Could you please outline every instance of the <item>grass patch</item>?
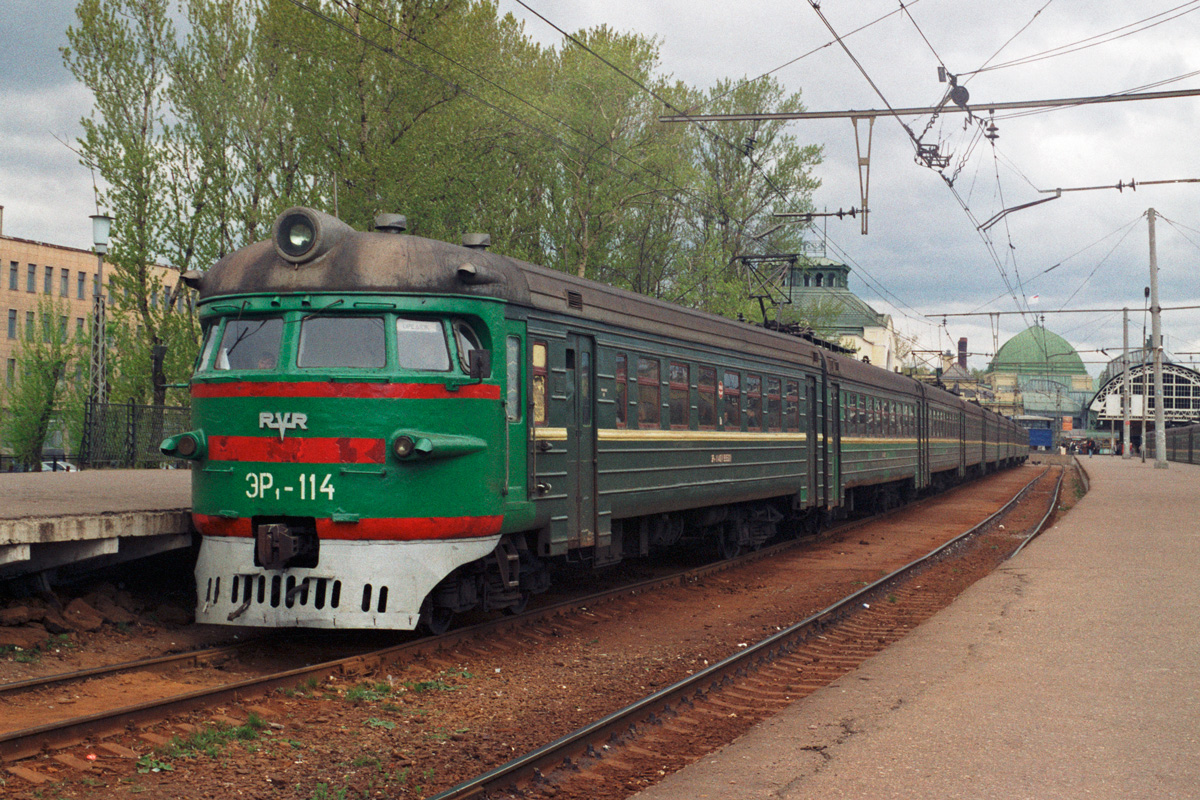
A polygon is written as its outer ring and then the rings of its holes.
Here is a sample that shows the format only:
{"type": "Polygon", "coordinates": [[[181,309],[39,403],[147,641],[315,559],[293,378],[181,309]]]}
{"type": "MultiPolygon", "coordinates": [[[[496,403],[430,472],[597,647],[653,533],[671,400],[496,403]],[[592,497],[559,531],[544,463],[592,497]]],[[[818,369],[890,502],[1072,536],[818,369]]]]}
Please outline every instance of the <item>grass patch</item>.
{"type": "Polygon", "coordinates": [[[231,742],[252,742],[258,738],[262,729],[266,727],[266,723],[259,715],[251,713],[245,725],[237,726],[219,723],[185,736],[175,736],[166,744],[156,750],[157,754],[167,759],[193,758],[203,755],[213,759],[219,757],[231,742]]]}
{"type": "Polygon", "coordinates": [[[348,690],[345,695],[345,699],[355,703],[362,702],[377,702],[391,696],[393,690],[391,684],[385,683],[362,683],[348,690]]]}
{"type": "Polygon", "coordinates": [[[376,718],[369,718],[365,724],[371,727],[380,728],[391,730],[395,729],[397,725],[394,721],[376,718]]]}
{"type": "Polygon", "coordinates": [[[137,771],[142,774],[152,773],[156,773],[164,771],[173,771],[174,767],[171,763],[160,760],[151,755],[144,755],[137,760],[137,771]]]}

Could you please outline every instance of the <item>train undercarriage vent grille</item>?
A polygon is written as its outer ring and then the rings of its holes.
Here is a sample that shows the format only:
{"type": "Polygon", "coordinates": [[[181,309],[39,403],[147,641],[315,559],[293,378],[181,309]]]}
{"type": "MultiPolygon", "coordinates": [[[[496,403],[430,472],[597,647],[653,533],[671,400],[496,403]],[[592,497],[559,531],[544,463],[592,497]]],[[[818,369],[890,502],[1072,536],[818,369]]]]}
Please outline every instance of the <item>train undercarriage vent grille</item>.
{"type": "Polygon", "coordinates": [[[342,586],[341,580],[325,578],[304,578],[297,580],[296,576],[234,575],[231,581],[231,602],[241,604],[239,611],[249,608],[251,603],[268,604],[275,609],[282,605],[290,609],[296,605],[311,607],[318,610],[326,608],[336,609],[340,605],[342,586]]]}

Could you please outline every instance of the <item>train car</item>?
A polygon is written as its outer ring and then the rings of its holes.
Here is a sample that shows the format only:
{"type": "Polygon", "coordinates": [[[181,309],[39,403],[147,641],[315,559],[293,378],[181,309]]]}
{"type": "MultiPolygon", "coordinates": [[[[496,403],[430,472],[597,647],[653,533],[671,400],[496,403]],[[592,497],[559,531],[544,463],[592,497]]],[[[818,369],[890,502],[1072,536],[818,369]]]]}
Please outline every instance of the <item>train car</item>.
{"type": "Polygon", "coordinates": [[[1165,432],[1167,460],[1191,464],[1200,463],[1200,425],[1188,425],[1183,427],[1167,428],[1165,432]]]}
{"type": "Polygon", "coordinates": [[[162,452],[193,461],[193,519],[203,538],[197,562],[197,621],[221,624],[443,630],[455,614],[474,608],[515,611],[549,584],[549,565],[559,560],[601,567],[672,545],[715,546],[727,557],[785,531],[813,530],[825,519],[848,510],[886,508],[924,489],[1019,461],[1018,454],[985,449],[984,434],[1013,424],[947,393],[786,335],[680,307],[491,253],[474,236],[465,247],[408,235],[391,215],[366,234],[312,209],[292,208],[276,219],[272,238],[226,256],[205,274],[184,277],[199,290],[204,343],[191,384],[194,430],[163,441],[162,452]]]}

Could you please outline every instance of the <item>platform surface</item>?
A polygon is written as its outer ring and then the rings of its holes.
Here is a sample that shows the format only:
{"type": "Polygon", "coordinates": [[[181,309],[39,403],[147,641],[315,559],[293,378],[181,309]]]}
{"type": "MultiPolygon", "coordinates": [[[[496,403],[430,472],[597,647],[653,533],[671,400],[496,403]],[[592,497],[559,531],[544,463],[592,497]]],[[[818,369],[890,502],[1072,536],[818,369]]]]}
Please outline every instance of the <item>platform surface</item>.
{"type": "Polygon", "coordinates": [[[956,602],[863,666],[764,722],[733,743],[637,795],[638,800],[900,798],[992,798],[1046,800],[1057,798],[1200,798],[1200,486],[1200,467],[1171,463],[1167,470],[1154,469],[1153,463],[1099,456],[1079,459],[1091,478],[1091,491],[1064,518],[996,572],[971,587],[956,602]]]}
{"type": "Polygon", "coordinates": [[[0,579],[43,573],[62,567],[98,567],[191,546],[192,540],[190,470],[149,469],[145,470],[89,470],[73,472],[0,473],[0,579]]]}
{"type": "Polygon", "coordinates": [[[86,470],[74,472],[0,473],[0,520],[11,520],[31,517],[48,518],[85,515],[178,510],[190,509],[190,470],[149,469],[145,470],[86,470]]]}

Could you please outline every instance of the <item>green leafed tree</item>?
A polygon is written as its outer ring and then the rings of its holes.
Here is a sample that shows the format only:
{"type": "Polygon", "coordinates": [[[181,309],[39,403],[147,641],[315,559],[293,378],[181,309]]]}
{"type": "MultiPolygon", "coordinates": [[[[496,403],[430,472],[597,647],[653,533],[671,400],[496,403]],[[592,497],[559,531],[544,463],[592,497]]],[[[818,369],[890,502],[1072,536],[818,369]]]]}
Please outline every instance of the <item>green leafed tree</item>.
{"type": "Polygon", "coordinates": [[[160,282],[153,267],[162,248],[167,226],[168,179],[165,114],[168,108],[166,92],[176,46],[168,0],[81,0],[76,9],[78,25],[68,28],[63,57],[68,69],[93,93],[95,104],[91,115],[80,120],[85,133],[79,143],[85,164],[93,168],[104,181],[97,202],[114,216],[113,241],[107,260],[115,266],[108,292],[112,317],[125,319],[138,333],[111,355],[113,374],[133,376],[141,363],[149,364],[150,381],[115,381],[125,390],[114,392],[114,399],[163,404],[167,380],[160,361],[149,357],[157,346],[171,347],[164,337],[160,282]]]}
{"type": "Polygon", "coordinates": [[[42,453],[48,439],[55,433],[65,434],[69,440],[77,437],[78,423],[71,418],[74,411],[76,417],[80,409],[76,392],[81,381],[72,379],[80,361],[81,345],[69,330],[68,322],[69,308],[66,301],[44,297],[39,302],[33,325],[23,327],[16,349],[16,382],[3,393],[4,411],[0,428],[5,446],[23,464],[32,469],[40,469],[42,453]]]}
{"type": "MultiPolygon", "coordinates": [[[[698,256],[692,282],[680,300],[725,315],[754,313],[746,300],[745,279],[735,268],[737,255],[800,252],[804,242],[800,227],[781,224],[775,212],[809,212],[811,194],[820,184],[813,171],[821,163],[822,149],[814,145],[801,145],[780,121],[759,121],[692,127],[694,143],[693,159],[699,176],[698,191],[703,200],[691,231],[693,247],[698,256]]],[[[790,112],[803,110],[799,91],[788,95],[773,77],[750,81],[720,81],[706,92],[701,103],[707,113],[790,112]]]]}

